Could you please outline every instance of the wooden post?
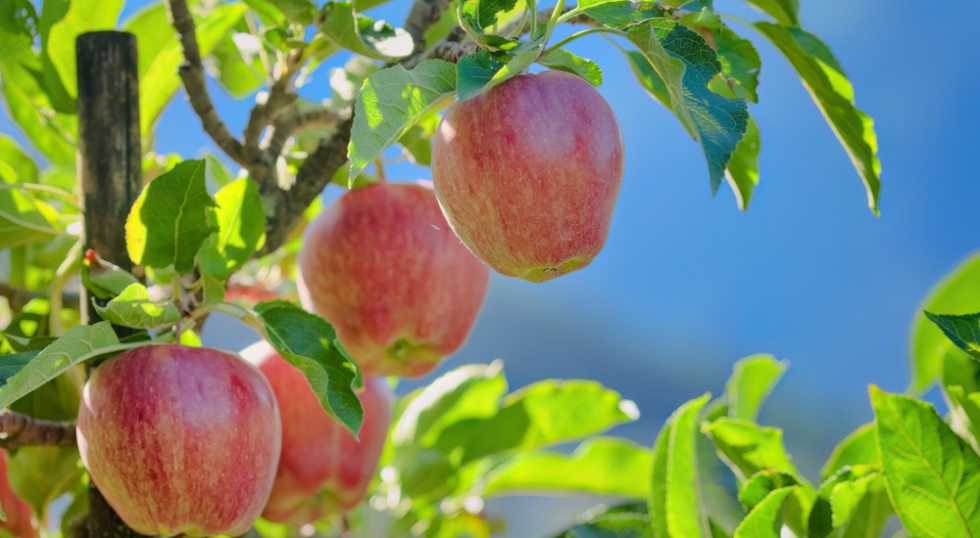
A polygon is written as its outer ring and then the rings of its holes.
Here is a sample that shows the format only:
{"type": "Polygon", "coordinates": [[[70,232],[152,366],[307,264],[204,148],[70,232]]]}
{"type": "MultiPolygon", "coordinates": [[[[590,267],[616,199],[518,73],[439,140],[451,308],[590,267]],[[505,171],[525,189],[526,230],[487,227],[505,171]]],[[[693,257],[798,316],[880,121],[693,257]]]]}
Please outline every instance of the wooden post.
{"type": "MultiPolygon", "coordinates": [[[[142,187],[141,172],[142,153],[140,135],[137,42],[133,34],[111,31],[84,33],[76,39],[78,140],[78,175],[84,221],[83,238],[85,247],[93,249],[103,258],[128,270],[133,268],[126,249],[124,225],[126,218],[142,187]]],[[[116,515],[93,483],[89,490],[90,511],[86,532],[89,538],[137,536],[116,515]]],[[[80,308],[83,324],[98,321],[87,293],[82,289],[81,304],[88,308],[80,308]]]]}

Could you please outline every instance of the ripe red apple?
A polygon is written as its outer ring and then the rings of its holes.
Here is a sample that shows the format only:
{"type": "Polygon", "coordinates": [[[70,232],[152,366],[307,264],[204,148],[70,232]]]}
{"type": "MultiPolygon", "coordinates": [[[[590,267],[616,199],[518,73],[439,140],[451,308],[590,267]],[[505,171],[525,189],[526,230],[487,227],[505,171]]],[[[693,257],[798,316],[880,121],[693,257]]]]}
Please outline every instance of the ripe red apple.
{"type": "Polygon", "coordinates": [[[345,512],[357,505],[366,495],[369,484],[376,471],[391,419],[393,394],[385,382],[378,378],[364,378],[364,389],[358,394],[364,410],[364,419],[358,440],[325,412],[302,372],[290,365],[266,341],[260,341],[241,352],[242,357],[255,365],[266,375],[277,397],[282,420],[282,451],[273,488],[262,516],[268,520],[281,523],[302,524],[318,520],[329,514],[345,512]]]}
{"type": "Polygon", "coordinates": [[[262,511],[271,490],[281,446],[281,423],[275,395],[262,373],[236,355],[212,349],[169,345],[151,345],[126,351],[96,368],[85,386],[77,424],[77,438],[81,457],[93,480],[110,505],[127,525],[141,534],[171,536],[182,533],[189,536],[238,535],[245,533],[262,511]]]}
{"type": "Polygon", "coordinates": [[[541,73],[519,75],[470,100],[454,102],[447,110],[434,136],[432,164],[434,190],[453,230],[477,257],[499,273],[540,283],[589,265],[605,243],[624,170],[624,145],[614,113],[599,93],[588,83],[574,75],[554,70],[541,73]]]}
{"type": "Polygon", "coordinates": [[[33,538],[37,536],[32,511],[29,505],[14,492],[9,482],[7,473],[8,465],[8,458],[5,450],[0,449],[0,506],[5,516],[5,521],[0,521],[0,529],[19,538],[33,538]]]}
{"type": "Polygon", "coordinates": [[[348,192],[328,206],[307,227],[298,257],[298,290],[304,306],[319,314],[336,328],[338,338],[366,376],[388,376],[418,377],[431,371],[443,358],[457,350],[468,336],[485,297],[489,276],[489,270],[463,246],[446,223],[429,183],[380,183],[348,192]]]}

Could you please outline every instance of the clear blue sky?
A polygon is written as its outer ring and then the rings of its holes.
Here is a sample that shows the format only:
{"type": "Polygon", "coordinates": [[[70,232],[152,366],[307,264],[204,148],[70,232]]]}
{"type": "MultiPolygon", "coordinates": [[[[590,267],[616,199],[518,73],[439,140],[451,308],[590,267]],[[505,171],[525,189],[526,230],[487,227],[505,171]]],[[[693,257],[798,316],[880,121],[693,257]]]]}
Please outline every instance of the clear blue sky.
{"type": "MultiPolygon", "coordinates": [[[[759,102],[751,109],[762,131],[761,180],[748,214],[739,212],[726,186],[712,199],[701,149],[663,107],[643,93],[616,49],[598,37],[579,41],[572,49],[601,63],[606,78],[601,90],[618,114],[626,144],[626,173],[608,244],[595,262],[584,270],[541,286],[495,277],[488,305],[468,345],[450,364],[504,358],[515,387],[541,377],[595,376],[639,402],[647,421],[629,433],[651,443],[661,420],[674,407],[706,390],[719,391],[736,358],[767,351],[792,363],[762,420],[785,428],[790,451],[819,446],[810,470],[846,431],[871,418],[866,386],[871,382],[896,392],[908,385],[908,333],[913,314],[934,282],[980,245],[977,224],[980,177],[972,163],[980,117],[973,31],[960,21],[980,21],[980,3],[962,1],[933,6],[907,0],[801,0],[803,27],[823,37],[841,60],[855,86],[857,104],[875,119],[883,168],[880,219],[867,210],[864,190],[846,155],[786,61],[761,38],[756,42],[763,59],[759,102]],[[792,417],[804,413],[823,416],[810,424],[792,417]]],[[[192,157],[215,146],[202,134],[181,92],[161,120],[156,149],[192,157]]],[[[235,103],[213,84],[217,107],[234,132],[242,132],[250,103],[235,103]]],[[[752,21],[763,17],[732,0],[716,0],[719,11],[733,10],[752,21]]],[[[398,0],[380,15],[400,21],[409,4],[398,0]]],[[[13,131],[5,116],[0,116],[0,132],[13,131]]],[[[326,75],[321,73],[315,84],[327,88],[326,75]]],[[[735,25],[736,30],[755,39],[751,31],[735,25]]]]}

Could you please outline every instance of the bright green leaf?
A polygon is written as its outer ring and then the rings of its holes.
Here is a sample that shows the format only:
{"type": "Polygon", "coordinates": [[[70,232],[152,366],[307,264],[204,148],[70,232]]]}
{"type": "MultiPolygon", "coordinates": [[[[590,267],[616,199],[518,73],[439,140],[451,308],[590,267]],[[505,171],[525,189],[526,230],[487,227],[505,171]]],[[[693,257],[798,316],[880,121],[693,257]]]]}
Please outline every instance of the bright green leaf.
{"type": "Polygon", "coordinates": [[[782,440],[782,429],[761,426],[746,420],[723,417],[701,427],[703,431],[711,438],[720,454],[732,470],[741,480],[745,480],[760,471],[769,469],[782,470],[800,477],[785,451],[782,440]]]}
{"type": "Polygon", "coordinates": [[[798,11],[799,13],[799,0],[745,0],[749,3],[775,18],[778,23],[783,26],[799,26],[798,11]]]}
{"type": "Polygon", "coordinates": [[[710,86],[712,90],[725,96],[743,98],[754,103],[759,100],[756,92],[761,65],[761,61],[757,51],[751,41],[742,38],[726,26],[720,26],[711,30],[721,68],[721,74],[712,80],[710,86]]]}
{"type": "Polygon", "coordinates": [[[10,184],[23,183],[37,183],[39,175],[37,166],[31,157],[26,154],[14,138],[0,132],[0,177],[9,178],[10,184]]]}
{"type": "Polygon", "coordinates": [[[602,71],[598,64],[588,59],[580,57],[564,49],[555,49],[544,56],[539,58],[537,62],[549,68],[569,72],[575,74],[597,87],[601,85],[602,81],[602,71]]]}
{"type": "Polygon", "coordinates": [[[356,368],[338,342],[334,328],[320,317],[306,312],[296,305],[283,301],[259,303],[255,309],[265,326],[268,341],[284,359],[303,373],[326,411],[356,435],[360,428],[363,418],[363,410],[353,388],[357,373],[356,368]]]}
{"type": "Polygon", "coordinates": [[[948,314],[965,314],[980,310],[980,253],[976,253],[961,263],[930,291],[929,295],[920,308],[913,324],[911,345],[912,379],[908,390],[921,393],[932,384],[942,371],[946,355],[951,353],[965,356],[964,352],[956,348],[937,326],[926,319],[922,311],[941,312],[948,314]]]}
{"type": "Polygon", "coordinates": [[[961,386],[946,387],[946,392],[950,400],[951,428],[959,435],[965,439],[980,453],[980,392],[967,393],[961,386]]]}
{"type": "Polygon", "coordinates": [[[130,258],[137,264],[161,269],[173,264],[179,273],[188,273],[193,269],[195,258],[202,245],[215,230],[208,212],[216,205],[205,188],[205,166],[203,160],[189,160],[181,163],[171,170],[158,177],[147,185],[134,203],[126,223],[127,246],[130,258]]]}
{"type": "MultiPolygon", "coordinates": [[[[144,136],[148,134],[167,104],[182,86],[179,76],[175,75],[184,58],[181,45],[174,32],[170,32],[170,37],[164,41],[166,46],[158,48],[144,76],[140,76],[140,116],[141,132],[144,136]]],[[[195,20],[198,45],[202,57],[207,57],[214,49],[225,35],[227,35],[247,11],[247,6],[239,3],[225,3],[217,7],[201,18],[195,20]]],[[[144,55],[150,55],[153,51],[147,51],[144,55]]]]}
{"type": "Polygon", "coordinates": [[[858,428],[841,441],[834,449],[830,457],[822,469],[821,475],[824,479],[828,478],[846,466],[867,465],[878,465],[878,455],[875,443],[874,423],[868,423],[858,428]]]}
{"type": "Polygon", "coordinates": [[[780,516],[787,498],[799,486],[790,486],[771,491],[765,498],[754,507],[736,529],[733,538],[780,538],[781,534],[782,520],[780,516]]]}
{"type": "Polygon", "coordinates": [[[518,494],[567,493],[574,492],[642,499],[647,499],[649,491],[649,481],[642,478],[650,475],[652,455],[649,450],[622,439],[601,437],[584,441],[571,455],[547,451],[534,451],[519,453],[491,471],[487,476],[483,493],[486,497],[518,494]]]}
{"type": "Polygon", "coordinates": [[[104,349],[118,344],[118,340],[109,322],[101,322],[87,327],[82,325],[71,328],[61,337],[25,363],[23,354],[0,357],[0,370],[3,374],[0,387],[0,408],[6,407],[62,373],[72,366],[103,354],[104,349]]]}
{"type": "Polygon", "coordinates": [[[763,470],[752,476],[740,489],[738,495],[739,501],[750,511],[767,497],[774,490],[800,484],[794,475],[785,471],[775,470],[763,470]]]}
{"type": "MultiPolygon", "coordinates": [[[[253,93],[267,83],[269,76],[261,57],[265,53],[262,41],[250,33],[233,31],[225,35],[212,52],[212,64],[217,73],[217,79],[230,94],[237,99],[243,99],[253,93]]],[[[245,26],[241,22],[238,26],[245,26]]]]}
{"type": "Polygon", "coordinates": [[[953,315],[933,314],[927,311],[925,315],[942,330],[948,339],[974,359],[980,360],[980,313],[964,315],[953,315]]]}
{"type": "Polygon", "coordinates": [[[37,196],[32,190],[24,188],[7,179],[0,166],[0,249],[8,248],[46,241],[66,233],[56,227],[59,216],[56,210],[37,196]]]}
{"type": "Polygon", "coordinates": [[[872,385],[870,395],[875,414],[877,443],[889,494],[904,525],[912,535],[974,537],[980,528],[980,456],[945,424],[934,408],[927,403],[903,396],[885,393],[872,385]]]}
{"type": "Polygon", "coordinates": [[[101,318],[115,325],[139,329],[151,329],[172,324],[179,320],[181,316],[179,311],[172,301],[168,300],[160,301],[151,300],[149,292],[146,287],[139,283],[134,283],[129,286],[118,296],[109,301],[104,307],[96,305],[95,307],[101,318]]]}
{"type": "Polygon", "coordinates": [[[322,8],[320,17],[322,21],[319,27],[323,37],[337,47],[341,47],[370,58],[389,61],[411,55],[414,45],[411,35],[401,28],[394,28],[389,25],[355,13],[350,2],[329,2],[322,8]]]}
{"type": "Polygon", "coordinates": [[[356,101],[349,150],[351,165],[349,177],[355,178],[410,126],[427,111],[455,91],[456,73],[454,64],[440,60],[425,60],[410,71],[400,66],[391,67],[377,71],[367,78],[356,101]]]}
{"type": "Polygon", "coordinates": [[[829,537],[833,538],[859,538],[880,536],[893,512],[886,490],[884,477],[879,473],[874,473],[852,481],[845,481],[834,486],[830,498],[834,531],[829,537]]]}
{"type": "Polygon", "coordinates": [[[796,70],[850,157],[866,188],[869,207],[877,216],[881,166],[877,154],[877,140],[872,119],[855,106],[852,86],[840,65],[827,46],[814,35],[798,28],[788,29],[771,23],[759,22],[754,26],[773,43],[787,58],[796,70]]]}
{"type": "Polygon", "coordinates": [[[733,373],[726,386],[725,392],[729,407],[728,416],[734,418],[752,421],[756,419],[763,402],[770,393],[787,368],[787,363],[776,360],[772,355],[758,354],[739,360],[733,368],[733,373]]]}
{"type": "Polygon", "coordinates": [[[202,269],[221,280],[225,280],[235,271],[240,268],[263,246],[265,239],[265,217],[256,182],[248,177],[242,177],[231,182],[216,193],[215,198],[218,208],[214,211],[218,228],[217,233],[210,238],[198,255],[198,261],[202,269]]]}
{"type": "Polygon", "coordinates": [[[76,54],[75,46],[77,37],[84,32],[100,30],[114,30],[124,0],[70,0],[68,9],[63,18],[50,27],[46,49],[55,53],[49,56],[68,93],[74,98],[77,91],[76,54]]]}

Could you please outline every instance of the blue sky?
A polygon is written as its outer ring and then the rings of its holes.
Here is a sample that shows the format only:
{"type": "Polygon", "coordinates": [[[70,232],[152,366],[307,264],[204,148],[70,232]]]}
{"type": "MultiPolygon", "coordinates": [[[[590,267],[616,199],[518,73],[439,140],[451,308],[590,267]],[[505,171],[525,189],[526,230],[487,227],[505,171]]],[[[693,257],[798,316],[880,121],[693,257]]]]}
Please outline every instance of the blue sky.
{"type": "MultiPolygon", "coordinates": [[[[979,246],[976,217],[980,178],[971,157],[980,139],[975,126],[980,123],[973,32],[960,22],[980,20],[980,3],[963,1],[928,6],[909,0],[801,0],[803,27],[823,37],[845,66],[855,87],[857,104],[875,119],[883,168],[880,218],[868,211],[863,187],[847,156],[786,61],[750,30],[735,25],[735,30],[755,40],[763,59],[759,104],[750,108],[762,131],[761,181],[748,213],[739,212],[726,185],[712,198],[702,151],[669,112],[642,91],[617,50],[599,37],[580,40],[571,49],[600,63],[606,76],[601,91],[617,113],[626,143],[626,172],[608,243],[596,262],[582,271],[539,286],[498,277],[492,281],[490,299],[469,344],[449,364],[504,358],[515,387],[538,378],[590,375],[636,399],[647,417],[642,430],[630,430],[641,442],[652,442],[660,421],[674,407],[708,389],[718,393],[735,359],[765,351],[792,363],[762,420],[785,428],[790,450],[814,444],[828,447],[850,429],[872,418],[866,390],[870,382],[892,391],[903,391],[909,381],[908,336],[914,313],[933,284],[979,246]],[[811,422],[793,419],[797,415],[818,416],[811,422]]],[[[181,92],[160,121],[156,150],[196,156],[215,147],[202,133],[181,92]]],[[[217,108],[234,132],[241,132],[251,102],[236,103],[212,84],[217,108]]],[[[756,21],[764,17],[735,0],[716,0],[716,8],[756,21]]],[[[400,21],[409,4],[396,1],[379,15],[400,21]]],[[[325,72],[305,92],[316,98],[316,88],[328,88],[325,72]]],[[[411,178],[426,171],[405,167],[388,172],[411,178]]],[[[0,115],[0,132],[14,131],[4,113],[0,115]]]]}

